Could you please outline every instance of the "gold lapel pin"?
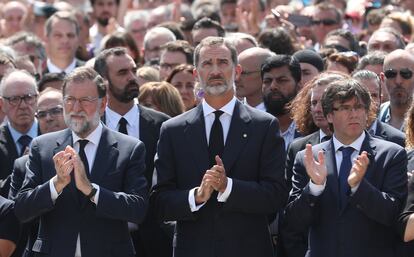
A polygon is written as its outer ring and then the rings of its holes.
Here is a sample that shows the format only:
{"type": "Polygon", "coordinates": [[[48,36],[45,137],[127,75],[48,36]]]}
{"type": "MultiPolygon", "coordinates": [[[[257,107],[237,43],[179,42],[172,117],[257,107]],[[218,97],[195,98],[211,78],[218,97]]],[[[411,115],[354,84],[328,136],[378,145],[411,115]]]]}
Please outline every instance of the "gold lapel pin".
{"type": "Polygon", "coordinates": [[[243,135],[243,138],[247,138],[247,134],[245,132],[243,135]]]}

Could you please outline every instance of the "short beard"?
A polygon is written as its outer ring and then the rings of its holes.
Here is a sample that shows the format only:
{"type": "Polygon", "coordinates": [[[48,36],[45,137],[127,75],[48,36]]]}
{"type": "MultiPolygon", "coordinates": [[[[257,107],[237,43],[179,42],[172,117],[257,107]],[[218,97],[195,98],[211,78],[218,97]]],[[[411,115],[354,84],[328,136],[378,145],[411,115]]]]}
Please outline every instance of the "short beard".
{"type": "Polygon", "coordinates": [[[286,97],[282,95],[281,94],[281,98],[276,100],[272,99],[272,93],[267,94],[263,97],[265,108],[266,106],[266,111],[274,116],[281,116],[287,114],[289,111],[287,107],[287,106],[296,95],[298,91],[294,90],[296,91],[292,94],[291,94],[286,97]]]}
{"type": "Polygon", "coordinates": [[[127,84],[122,92],[118,92],[114,86],[113,85],[111,81],[108,76],[108,86],[109,90],[114,98],[120,102],[124,103],[128,103],[130,102],[139,95],[139,85],[135,82],[130,82],[127,84]],[[131,86],[134,86],[138,89],[131,92],[128,92],[128,88],[131,86]]]}
{"type": "MultiPolygon", "coordinates": [[[[213,96],[219,96],[230,90],[234,85],[228,83],[228,81],[221,85],[216,85],[212,86],[208,84],[208,81],[204,82],[203,83],[200,79],[201,86],[205,93],[206,93],[213,96]]],[[[234,81],[234,75],[233,75],[230,81],[234,81]]]]}
{"type": "MultiPolygon", "coordinates": [[[[90,121],[85,120],[83,121],[73,121],[70,116],[72,114],[64,114],[64,120],[67,126],[76,134],[81,137],[90,133],[92,129],[97,127],[97,126],[100,121],[100,115],[98,110],[97,110],[94,115],[93,119],[90,121]]],[[[85,118],[86,120],[86,114],[82,114],[85,118]]]]}
{"type": "Polygon", "coordinates": [[[109,18],[98,18],[95,20],[99,23],[98,24],[104,27],[108,26],[109,22],[109,18]]]}

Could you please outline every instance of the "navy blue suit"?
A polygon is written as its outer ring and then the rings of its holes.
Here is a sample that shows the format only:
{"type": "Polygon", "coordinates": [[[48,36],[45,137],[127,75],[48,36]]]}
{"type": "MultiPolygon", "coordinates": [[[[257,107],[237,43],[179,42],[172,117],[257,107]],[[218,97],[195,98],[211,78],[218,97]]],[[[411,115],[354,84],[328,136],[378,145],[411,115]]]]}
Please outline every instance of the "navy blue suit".
{"type": "Polygon", "coordinates": [[[195,212],[191,212],[188,197],[190,190],[200,185],[206,170],[211,168],[209,161],[209,156],[202,105],[167,121],[162,126],[155,164],[158,176],[158,183],[154,188],[151,201],[161,220],[170,221],[177,221],[173,244],[175,257],[195,256],[200,257],[222,257],[227,256],[250,257],[254,256],[269,257],[273,256],[273,249],[268,226],[268,214],[275,213],[283,207],[287,199],[287,192],[284,177],[285,150],[283,140],[280,136],[278,122],[273,116],[244,105],[237,101],[234,109],[222,158],[227,176],[233,179],[233,186],[229,197],[225,203],[219,203],[214,193],[202,208],[195,212]]]}
{"type": "Polygon", "coordinates": [[[97,149],[95,160],[92,166],[90,178],[91,182],[100,186],[99,200],[97,206],[85,197],[79,198],[79,194],[73,179],[63,190],[54,203],[52,202],[49,181],[56,173],[52,157],[58,152],[64,150],[66,146],[73,144],[72,134],[69,129],[51,133],[38,137],[33,140],[24,183],[16,198],[15,211],[18,218],[25,223],[40,216],[39,233],[32,249],[36,256],[52,256],[73,257],[75,253],[77,238],[80,234],[81,252],[83,257],[92,256],[134,256],[134,250],[128,229],[127,222],[140,223],[144,217],[147,204],[147,197],[146,180],[144,176],[145,166],[145,147],[139,140],[110,130],[103,125],[102,135],[97,149]]]}
{"type": "Polygon", "coordinates": [[[314,158],[321,149],[325,154],[326,165],[328,172],[326,186],[322,194],[318,196],[310,195],[309,179],[304,166],[304,150],[297,154],[293,170],[293,187],[285,217],[287,226],[293,231],[303,232],[310,228],[309,239],[309,248],[305,256],[320,257],[330,256],[345,257],[390,257],[395,256],[395,234],[392,227],[404,203],[407,193],[407,178],[406,174],[407,156],[406,151],[398,145],[372,137],[367,133],[360,152],[367,151],[370,161],[367,171],[356,192],[349,196],[347,204],[343,211],[339,207],[338,202],[339,194],[337,170],[333,140],[322,143],[313,147],[314,158]]]}

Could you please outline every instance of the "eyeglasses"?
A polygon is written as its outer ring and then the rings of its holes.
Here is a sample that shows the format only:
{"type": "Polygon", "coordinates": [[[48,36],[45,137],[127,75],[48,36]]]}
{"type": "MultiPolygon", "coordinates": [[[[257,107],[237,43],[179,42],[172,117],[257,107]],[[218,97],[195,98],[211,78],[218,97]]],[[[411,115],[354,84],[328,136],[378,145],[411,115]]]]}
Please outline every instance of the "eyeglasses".
{"type": "MultiPolygon", "coordinates": [[[[404,68],[399,71],[400,76],[405,79],[409,79],[412,78],[413,74],[413,73],[410,69],[406,68],[404,68]]],[[[397,77],[398,71],[394,69],[389,69],[385,71],[384,74],[387,79],[392,79],[397,77]]]]}
{"type": "Polygon", "coordinates": [[[338,23],[337,20],[331,19],[324,19],[320,20],[314,20],[312,21],[312,25],[318,25],[323,24],[325,26],[329,26],[334,25],[338,23]]]}
{"type": "Polygon", "coordinates": [[[36,102],[37,94],[26,94],[28,95],[18,96],[13,96],[9,97],[3,96],[3,98],[7,100],[12,106],[16,106],[20,104],[23,99],[26,104],[30,105],[34,104],[36,102]]]}
{"type": "Polygon", "coordinates": [[[66,105],[70,106],[74,106],[76,102],[80,102],[79,103],[83,108],[88,107],[99,98],[97,97],[86,97],[78,98],[80,99],[70,96],[65,96],[63,100],[66,105]]]}
{"type": "Polygon", "coordinates": [[[52,117],[55,117],[62,114],[63,112],[63,108],[62,106],[58,106],[47,110],[42,111],[38,111],[36,114],[36,116],[38,119],[42,119],[46,118],[48,114],[52,117]]]}
{"type": "Polygon", "coordinates": [[[248,75],[260,72],[262,70],[250,71],[246,71],[242,70],[241,75],[245,76],[249,76],[248,75]]]}
{"type": "Polygon", "coordinates": [[[361,104],[358,104],[353,106],[347,105],[341,105],[337,107],[335,107],[331,108],[335,111],[346,113],[350,114],[353,110],[357,112],[362,111],[364,108],[365,110],[365,105],[361,104]]]}

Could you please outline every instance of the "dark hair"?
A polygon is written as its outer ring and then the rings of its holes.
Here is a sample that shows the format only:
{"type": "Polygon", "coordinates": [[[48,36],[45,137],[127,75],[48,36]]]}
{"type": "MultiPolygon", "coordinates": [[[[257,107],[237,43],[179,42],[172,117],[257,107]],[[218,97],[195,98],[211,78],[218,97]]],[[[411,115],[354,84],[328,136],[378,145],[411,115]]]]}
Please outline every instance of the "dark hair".
{"type": "Polygon", "coordinates": [[[120,56],[127,55],[126,49],[121,47],[115,47],[113,48],[105,49],[97,56],[95,60],[94,67],[95,71],[99,73],[102,77],[107,79],[108,77],[108,67],[106,62],[108,57],[113,55],[116,56],[120,56]]]}
{"type": "Polygon", "coordinates": [[[184,54],[186,58],[186,62],[189,64],[192,64],[193,62],[194,49],[187,41],[181,40],[178,40],[174,41],[168,42],[161,46],[161,49],[170,52],[180,52],[184,54]]]}
{"type": "Polygon", "coordinates": [[[357,39],[354,34],[350,31],[346,29],[336,29],[331,31],[325,36],[325,40],[326,42],[327,38],[334,36],[338,36],[344,38],[349,43],[350,47],[348,50],[353,51],[357,53],[361,52],[360,51],[359,43],[357,39]]]}
{"type": "Polygon", "coordinates": [[[343,13],[337,8],[332,4],[328,2],[321,2],[315,5],[314,6],[315,9],[326,11],[333,11],[335,14],[335,19],[337,22],[337,23],[341,22],[341,21],[343,17],[343,13]]]}
{"type": "MultiPolygon", "coordinates": [[[[93,6],[95,4],[96,0],[90,0],[91,6],[93,6]]],[[[119,7],[120,1],[121,0],[115,0],[117,6],[118,5],[119,7]]]]}
{"type": "Polygon", "coordinates": [[[194,25],[192,30],[207,29],[216,29],[217,33],[219,37],[224,37],[225,33],[225,31],[223,27],[218,22],[211,19],[207,17],[203,17],[203,18],[197,21],[194,25]]]}
{"type": "Polygon", "coordinates": [[[88,80],[92,81],[96,85],[99,99],[100,98],[102,98],[106,96],[106,85],[104,80],[93,68],[87,67],[80,67],[76,68],[64,78],[64,80],[62,90],[63,96],[65,96],[65,94],[66,88],[68,84],[73,82],[76,83],[84,82],[84,81],[88,80]]]}
{"type": "Polygon", "coordinates": [[[290,55],[275,55],[277,56],[272,56],[267,58],[264,62],[261,67],[261,77],[263,81],[263,79],[264,73],[269,72],[274,68],[278,68],[286,66],[288,67],[291,74],[296,83],[299,83],[301,79],[301,70],[299,61],[297,59],[290,55]]]}
{"type": "Polygon", "coordinates": [[[198,65],[199,58],[200,52],[203,47],[217,45],[224,45],[226,48],[230,50],[231,56],[234,65],[235,67],[238,63],[238,56],[237,51],[233,44],[227,40],[222,37],[207,37],[200,42],[195,49],[194,54],[194,66],[197,67],[198,65]]]}
{"type": "Polygon", "coordinates": [[[64,11],[59,11],[55,13],[49,18],[48,18],[45,24],[45,28],[46,36],[50,36],[50,34],[52,30],[52,26],[55,19],[64,20],[65,20],[71,23],[75,26],[75,32],[78,37],[80,33],[80,27],[77,20],[75,16],[72,12],[64,11]]]}
{"type": "Polygon", "coordinates": [[[135,64],[140,63],[140,53],[138,48],[133,38],[129,33],[125,31],[121,32],[122,31],[117,31],[113,33],[109,35],[109,36],[105,42],[104,47],[104,49],[107,49],[117,47],[128,47],[135,55],[135,59],[134,57],[135,64]]]}
{"type": "Polygon", "coordinates": [[[172,83],[174,76],[181,72],[186,72],[192,74],[193,72],[194,66],[192,65],[186,64],[182,64],[173,68],[170,74],[167,78],[166,81],[170,83],[172,83]]]}
{"type": "Polygon", "coordinates": [[[61,73],[46,73],[37,84],[38,90],[40,92],[41,92],[47,88],[47,84],[53,82],[64,82],[64,75],[61,73]]]}
{"type": "Polygon", "coordinates": [[[237,4],[237,0],[220,0],[220,7],[221,7],[226,4],[237,4]]]}
{"type": "Polygon", "coordinates": [[[349,73],[351,73],[356,69],[358,62],[358,57],[357,53],[353,52],[349,51],[351,52],[339,52],[331,54],[328,58],[329,61],[331,62],[338,63],[342,65],[347,69],[349,73]]]}
{"type": "Polygon", "coordinates": [[[159,27],[163,27],[168,29],[173,32],[177,40],[185,40],[184,32],[182,30],[179,23],[171,21],[166,21],[168,22],[164,22],[156,26],[159,27]]]}
{"type": "Polygon", "coordinates": [[[260,47],[267,48],[273,52],[277,54],[283,54],[292,55],[296,50],[289,34],[285,29],[281,28],[277,28],[273,29],[267,29],[261,32],[259,36],[258,37],[258,42],[260,47]]]}
{"type": "MultiPolygon", "coordinates": [[[[396,40],[398,50],[399,49],[404,49],[406,45],[405,39],[404,39],[403,35],[396,30],[390,27],[382,27],[384,28],[380,28],[376,30],[375,30],[371,36],[371,39],[374,33],[381,32],[385,32],[390,34],[394,36],[396,40]]],[[[369,41],[368,42],[369,44],[369,41]]]]}
{"type": "Polygon", "coordinates": [[[359,102],[364,105],[365,109],[368,111],[370,108],[371,102],[371,98],[369,93],[367,89],[360,84],[360,82],[355,79],[351,78],[339,80],[330,83],[322,96],[321,102],[324,115],[327,116],[328,114],[333,112],[334,108],[334,102],[338,101],[342,103],[350,100],[356,97],[359,102]]]}

